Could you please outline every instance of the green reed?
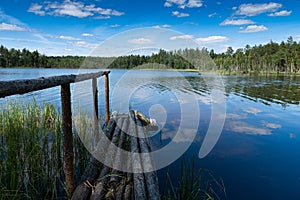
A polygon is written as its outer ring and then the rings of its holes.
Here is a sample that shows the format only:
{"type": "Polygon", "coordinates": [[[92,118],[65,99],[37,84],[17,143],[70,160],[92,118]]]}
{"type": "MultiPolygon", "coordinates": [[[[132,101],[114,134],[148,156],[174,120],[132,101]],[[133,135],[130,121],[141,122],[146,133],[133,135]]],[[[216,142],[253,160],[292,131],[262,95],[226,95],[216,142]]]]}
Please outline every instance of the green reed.
{"type": "MultiPolygon", "coordinates": [[[[64,198],[66,194],[64,188],[63,157],[63,137],[61,127],[61,114],[55,106],[50,104],[38,105],[34,102],[24,105],[13,103],[9,103],[0,109],[0,199],[51,199],[64,198]]],[[[79,140],[78,136],[74,133],[74,151],[77,155],[75,162],[76,169],[80,168],[80,170],[76,170],[78,177],[81,175],[82,170],[85,166],[89,155],[79,140]]]]}
{"type": "Polygon", "coordinates": [[[217,179],[208,171],[202,168],[198,170],[195,169],[194,157],[191,162],[187,162],[183,161],[178,171],[178,175],[177,180],[172,180],[170,176],[169,170],[167,171],[165,179],[165,183],[163,192],[162,199],[167,200],[217,200],[226,199],[226,194],[225,187],[223,183],[222,179],[217,179]]]}

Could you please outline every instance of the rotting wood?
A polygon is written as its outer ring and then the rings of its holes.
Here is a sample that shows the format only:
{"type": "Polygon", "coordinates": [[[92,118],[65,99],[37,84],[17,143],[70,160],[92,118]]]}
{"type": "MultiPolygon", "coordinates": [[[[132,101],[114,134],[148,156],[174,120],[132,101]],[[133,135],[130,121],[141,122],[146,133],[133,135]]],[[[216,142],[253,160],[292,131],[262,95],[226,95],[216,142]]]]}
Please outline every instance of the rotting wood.
{"type": "Polygon", "coordinates": [[[24,94],[30,92],[49,88],[66,84],[84,81],[89,79],[101,77],[101,76],[105,75],[106,79],[108,79],[108,74],[111,72],[107,71],[100,71],[102,72],[92,73],[83,74],[73,75],[75,74],[69,75],[56,76],[48,77],[43,77],[35,79],[23,80],[4,81],[0,81],[0,98],[1,98],[12,95],[20,94],[24,94]]]}

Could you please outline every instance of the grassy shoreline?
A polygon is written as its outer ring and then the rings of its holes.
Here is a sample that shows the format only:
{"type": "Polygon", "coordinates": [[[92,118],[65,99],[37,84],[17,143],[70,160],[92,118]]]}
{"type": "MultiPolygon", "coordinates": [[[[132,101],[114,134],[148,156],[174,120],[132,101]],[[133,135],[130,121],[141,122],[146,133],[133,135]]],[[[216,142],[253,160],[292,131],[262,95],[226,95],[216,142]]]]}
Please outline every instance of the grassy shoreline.
{"type": "MultiPolygon", "coordinates": [[[[63,139],[61,127],[61,115],[56,107],[51,104],[38,105],[34,102],[26,104],[9,103],[0,109],[0,140],[1,144],[0,149],[0,199],[57,199],[66,197],[64,178],[63,143],[63,139]]],[[[79,178],[89,158],[89,154],[79,139],[76,133],[74,133],[73,141],[74,147],[74,153],[78,155],[75,160],[76,171],[79,178]]]]}

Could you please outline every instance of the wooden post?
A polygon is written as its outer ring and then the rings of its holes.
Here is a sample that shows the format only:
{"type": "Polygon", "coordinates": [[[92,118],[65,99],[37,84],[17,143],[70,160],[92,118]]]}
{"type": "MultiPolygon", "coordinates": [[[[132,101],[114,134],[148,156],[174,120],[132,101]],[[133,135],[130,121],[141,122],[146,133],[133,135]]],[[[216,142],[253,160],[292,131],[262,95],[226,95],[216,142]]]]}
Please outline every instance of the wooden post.
{"type": "Polygon", "coordinates": [[[109,103],[109,79],[108,74],[105,74],[105,93],[106,109],[106,123],[107,125],[110,118],[109,103]]]}
{"type": "Polygon", "coordinates": [[[75,187],[75,175],[74,162],[73,145],[72,124],[71,101],[70,84],[69,83],[61,85],[61,91],[62,113],[62,129],[64,137],[63,142],[64,150],[65,172],[66,182],[66,186],[69,199],[70,198],[75,187]]]}
{"type": "Polygon", "coordinates": [[[98,120],[99,116],[98,111],[98,95],[97,82],[97,78],[93,78],[92,81],[93,98],[94,120],[94,133],[96,141],[96,144],[99,140],[99,133],[98,120]]]}

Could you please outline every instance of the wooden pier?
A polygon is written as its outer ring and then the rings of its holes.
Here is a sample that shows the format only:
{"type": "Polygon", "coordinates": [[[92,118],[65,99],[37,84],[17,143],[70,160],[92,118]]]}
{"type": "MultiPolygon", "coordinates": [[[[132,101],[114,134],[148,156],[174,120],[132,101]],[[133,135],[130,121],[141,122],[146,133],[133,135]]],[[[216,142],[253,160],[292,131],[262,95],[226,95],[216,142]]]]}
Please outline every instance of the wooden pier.
{"type": "MultiPolygon", "coordinates": [[[[89,164],[85,170],[81,179],[72,196],[72,200],[100,199],[133,200],[147,200],[145,199],[155,200],[160,199],[160,195],[158,185],[158,180],[155,171],[144,173],[138,173],[122,172],[102,164],[92,157],[89,164]]],[[[152,151],[147,136],[148,128],[152,125],[146,125],[150,122],[139,116],[141,116],[137,111],[131,111],[126,115],[116,115],[111,118],[102,137],[108,137],[112,143],[120,149],[123,149],[127,151],[141,153],[148,153],[152,151]],[[126,134],[128,130],[131,134],[126,134]]],[[[108,156],[114,155],[113,159],[117,165],[135,165],[141,167],[141,169],[148,168],[152,163],[151,157],[144,156],[140,156],[133,158],[122,158],[119,151],[111,153],[109,148],[105,148],[108,156]]]]}
{"type": "MultiPolygon", "coordinates": [[[[150,144],[147,137],[147,126],[149,129],[149,120],[136,111],[131,111],[127,114],[115,115],[110,119],[109,106],[109,80],[108,76],[111,71],[103,71],[95,73],[90,73],[75,75],[68,75],[47,77],[43,77],[35,79],[4,81],[0,81],[0,99],[12,95],[23,94],[53,87],[60,86],[61,90],[62,120],[62,124],[64,153],[66,189],[68,195],[68,199],[91,199],[144,200],[148,199],[153,200],[160,199],[160,195],[158,186],[158,182],[150,154],[151,150],[150,144]],[[90,162],[81,178],[79,183],[76,185],[75,178],[72,124],[71,97],[70,84],[82,81],[88,80],[92,78],[92,84],[94,120],[95,133],[98,133],[99,141],[104,137],[108,138],[110,142],[120,149],[135,153],[133,157],[123,157],[119,150],[113,153],[108,156],[113,156],[114,164],[119,165],[126,165],[131,172],[134,167],[140,168],[141,173],[137,173],[124,172],[117,168],[105,166],[92,156],[90,162]],[[97,78],[104,76],[105,84],[106,126],[103,135],[99,132],[98,119],[98,93],[97,78]],[[142,156],[138,153],[147,153],[142,156]],[[143,174],[143,169],[148,172],[143,174]]],[[[101,149],[109,152],[110,149],[100,145],[101,149]]]]}
{"type": "Polygon", "coordinates": [[[74,75],[75,74],[48,77],[44,77],[33,79],[20,80],[4,81],[0,81],[0,98],[2,98],[13,95],[22,94],[54,87],[60,86],[61,90],[62,121],[62,129],[64,137],[63,140],[65,169],[66,187],[68,197],[70,197],[76,185],[75,181],[74,154],[73,149],[72,116],[71,107],[71,97],[70,84],[73,83],[84,81],[92,79],[92,85],[94,112],[94,120],[95,124],[98,124],[98,93],[97,78],[104,76],[105,82],[105,90],[106,112],[106,122],[108,122],[110,114],[109,113],[109,76],[110,71],[101,71],[94,73],[89,73],[74,75]]]}

